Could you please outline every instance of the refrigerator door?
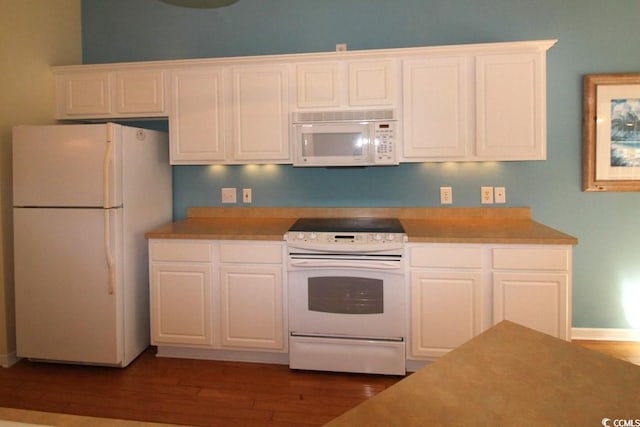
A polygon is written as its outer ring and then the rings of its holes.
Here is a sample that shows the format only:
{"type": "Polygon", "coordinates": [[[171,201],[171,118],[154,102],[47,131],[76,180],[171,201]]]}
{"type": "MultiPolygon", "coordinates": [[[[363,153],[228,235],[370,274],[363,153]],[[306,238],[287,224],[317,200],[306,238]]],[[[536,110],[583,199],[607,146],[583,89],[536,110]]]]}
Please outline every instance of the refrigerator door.
{"type": "Polygon", "coordinates": [[[121,366],[123,357],[123,310],[121,238],[122,209],[40,208],[14,208],[15,258],[15,283],[17,350],[18,356],[34,359],[121,366]]]}
{"type": "Polygon", "coordinates": [[[122,205],[121,166],[122,161],[121,126],[113,124],[92,124],[84,125],[16,126],[13,130],[13,188],[14,206],[77,207],[116,207],[122,205]]]}

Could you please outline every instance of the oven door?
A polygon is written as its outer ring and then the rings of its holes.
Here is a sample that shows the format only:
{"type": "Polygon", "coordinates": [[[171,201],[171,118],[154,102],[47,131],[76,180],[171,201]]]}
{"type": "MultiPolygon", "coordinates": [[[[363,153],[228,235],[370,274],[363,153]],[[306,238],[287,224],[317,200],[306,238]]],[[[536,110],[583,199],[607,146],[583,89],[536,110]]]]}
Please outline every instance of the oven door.
{"type": "Polygon", "coordinates": [[[405,303],[405,286],[401,271],[331,267],[332,268],[305,268],[289,271],[289,327],[291,335],[303,335],[323,337],[345,337],[379,339],[397,339],[402,340],[405,335],[404,325],[405,303]]]}

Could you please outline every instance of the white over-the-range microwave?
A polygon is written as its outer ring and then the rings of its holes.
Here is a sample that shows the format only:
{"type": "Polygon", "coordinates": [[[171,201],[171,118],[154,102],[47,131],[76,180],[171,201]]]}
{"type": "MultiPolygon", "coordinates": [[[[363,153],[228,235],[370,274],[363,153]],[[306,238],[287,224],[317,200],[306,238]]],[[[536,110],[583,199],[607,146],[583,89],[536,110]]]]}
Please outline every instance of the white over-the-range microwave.
{"type": "Polygon", "coordinates": [[[292,116],[293,166],[302,166],[331,167],[340,166],[371,166],[394,165],[398,164],[396,139],[398,134],[396,114],[395,110],[370,110],[350,111],[343,110],[337,111],[293,112],[292,116]]]}

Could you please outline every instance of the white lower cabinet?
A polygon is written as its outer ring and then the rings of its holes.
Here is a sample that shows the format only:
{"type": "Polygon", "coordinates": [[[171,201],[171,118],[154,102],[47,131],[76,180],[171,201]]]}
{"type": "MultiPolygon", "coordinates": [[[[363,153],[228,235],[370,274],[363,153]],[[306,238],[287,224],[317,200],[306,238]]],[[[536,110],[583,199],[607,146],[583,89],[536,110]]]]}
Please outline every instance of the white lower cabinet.
{"type": "Polygon", "coordinates": [[[493,291],[493,324],[498,323],[503,320],[509,320],[565,340],[570,340],[571,318],[571,247],[542,247],[507,247],[493,248],[492,265],[493,291]]]}
{"type": "Polygon", "coordinates": [[[479,321],[481,300],[481,277],[479,273],[428,272],[424,271],[418,271],[411,274],[412,287],[411,292],[413,319],[411,339],[411,354],[417,356],[437,357],[443,355],[472,338],[480,331],[479,321]]]}
{"type": "Polygon", "coordinates": [[[162,356],[230,360],[248,360],[281,363],[287,363],[286,319],[284,310],[285,286],[283,267],[284,242],[183,240],[179,239],[153,239],[149,241],[150,267],[150,303],[152,344],[158,346],[158,354],[162,356]],[[260,356],[264,352],[281,354],[283,356],[260,356]]]}
{"type": "Polygon", "coordinates": [[[410,247],[410,297],[411,301],[410,342],[410,358],[435,358],[443,355],[472,338],[482,330],[483,309],[482,248],[478,246],[438,245],[417,245],[410,247]]]}
{"type": "MultiPolygon", "coordinates": [[[[151,239],[149,243],[151,329],[152,341],[161,356],[288,363],[285,256],[285,242],[236,240],[219,241],[169,239],[151,239]]],[[[526,245],[409,243],[407,247],[407,273],[409,308],[407,319],[409,326],[407,366],[409,370],[445,354],[502,320],[509,320],[565,340],[570,340],[571,314],[572,247],[568,245],[526,245]]]]}
{"type": "Polygon", "coordinates": [[[212,307],[213,247],[209,242],[175,241],[151,241],[149,249],[150,257],[150,296],[151,342],[155,345],[168,344],[209,345],[213,344],[213,311],[212,307]]]}
{"type": "Polygon", "coordinates": [[[274,243],[246,243],[227,242],[221,243],[220,254],[221,259],[220,284],[221,343],[223,347],[234,347],[273,350],[285,350],[285,335],[286,337],[283,310],[283,288],[282,245],[274,243]]]}
{"type": "Polygon", "coordinates": [[[572,247],[567,245],[539,245],[443,244],[417,243],[408,245],[409,264],[410,334],[409,359],[420,360],[432,360],[445,354],[491,326],[506,319],[562,339],[569,340],[571,327],[571,281],[572,247]]]}

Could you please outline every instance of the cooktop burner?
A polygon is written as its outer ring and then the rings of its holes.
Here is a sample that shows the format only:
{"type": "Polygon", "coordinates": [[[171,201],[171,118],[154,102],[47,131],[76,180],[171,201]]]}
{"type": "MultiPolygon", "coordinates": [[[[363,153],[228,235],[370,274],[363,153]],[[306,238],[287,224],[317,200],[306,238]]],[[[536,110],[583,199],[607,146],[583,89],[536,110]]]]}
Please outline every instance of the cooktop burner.
{"type": "Polygon", "coordinates": [[[360,217],[356,218],[300,218],[292,225],[289,231],[309,232],[351,232],[374,233],[404,233],[404,230],[399,220],[395,218],[381,218],[360,217]]]}

